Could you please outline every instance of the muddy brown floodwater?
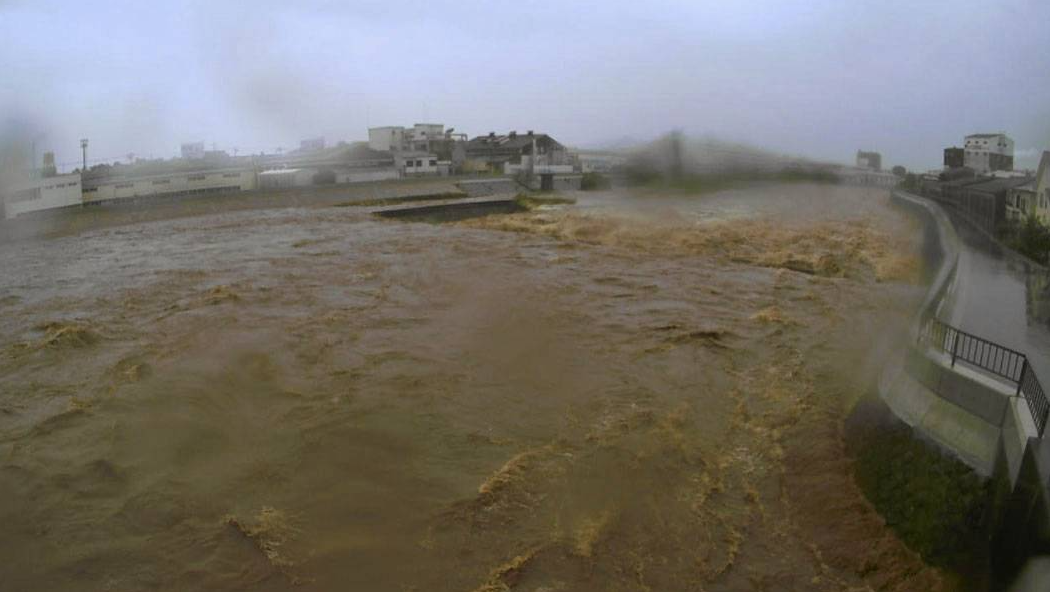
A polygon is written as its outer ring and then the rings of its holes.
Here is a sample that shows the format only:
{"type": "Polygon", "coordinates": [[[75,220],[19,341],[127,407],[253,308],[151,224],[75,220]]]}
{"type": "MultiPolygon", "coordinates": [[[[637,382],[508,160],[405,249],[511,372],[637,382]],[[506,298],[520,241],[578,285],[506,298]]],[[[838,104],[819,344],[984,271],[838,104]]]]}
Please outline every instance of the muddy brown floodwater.
{"type": "Polygon", "coordinates": [[[588,194],[572,206],[442,225],[380,221],[355,208],[308,207],[240,211],[125,225],[0,247],[0,584],[3,590],[606,590],[936,589],[946,581],[894,538],[853,483],[842,443],[842,417],[877,369],[878,352],[892,343],[920,295],[917,224],[890,207],[885,190],[772,184],[696,198],[624,193],[588,194]]]}

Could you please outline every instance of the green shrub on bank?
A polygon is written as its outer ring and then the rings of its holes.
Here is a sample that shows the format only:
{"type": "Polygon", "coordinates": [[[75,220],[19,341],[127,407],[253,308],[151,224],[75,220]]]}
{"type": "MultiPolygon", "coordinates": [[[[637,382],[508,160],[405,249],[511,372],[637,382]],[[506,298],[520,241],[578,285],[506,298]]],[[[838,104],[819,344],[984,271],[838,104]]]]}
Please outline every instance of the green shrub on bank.
{"type": "Polygon", "coordinates": [[[611,183],[607,177],[596,172],[590,172],[582,174],[581,185],[581,190],[596,190],[607,189],[611,187],[611,183]]]}
{"type": "Polygon", "coordinates": [[[1008,245],[1026,256],[1042,264],[1050,263],[1050,228],[1042,224],[1036,216],[1029,214],[1022,223],[1011,223],[1002,233],[1008,245]]]}
{"type": "Polygon", "coordinates": [[[855,476],[859,485],[887,523],[908,546],[919,553],[929,564],[964,572],[970,570],[983,542],[985,511],[990,499],[991,483],[977,476],[969,467],[933,448],[913,435],[911,429],[904,425],[883,426],[879,429],[870,431],[855,451],[855,476]]]}

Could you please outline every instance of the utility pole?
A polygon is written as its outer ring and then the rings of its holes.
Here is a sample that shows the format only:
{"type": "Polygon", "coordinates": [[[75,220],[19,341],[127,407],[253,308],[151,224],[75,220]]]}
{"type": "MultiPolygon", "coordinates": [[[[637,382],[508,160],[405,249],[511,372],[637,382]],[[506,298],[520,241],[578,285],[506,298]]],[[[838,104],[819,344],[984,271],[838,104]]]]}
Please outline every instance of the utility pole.
{"type": "Polygon", "coordinates": [[[532,181],[534,177],[537,152],[537,148],[535,136],[533,136],[531,140],[529,166],[527,178],[527,185],[531,190],[532,181]]]}
{"type": "Polygon", "coordinates": [[[81,174],[86,173],[87,169],[87,163],[86,154],[88,143],[88,138],[84,138],[80,140],[80,145],[82,149],[82,165],[81,174]]]}

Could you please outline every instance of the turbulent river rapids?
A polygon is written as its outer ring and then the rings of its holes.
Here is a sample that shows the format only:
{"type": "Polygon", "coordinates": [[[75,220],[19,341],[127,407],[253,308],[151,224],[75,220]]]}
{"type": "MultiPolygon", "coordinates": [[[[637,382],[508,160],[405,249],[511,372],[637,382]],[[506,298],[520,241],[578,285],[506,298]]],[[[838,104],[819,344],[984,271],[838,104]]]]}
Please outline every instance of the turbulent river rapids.
{"type": "Polygon", "coordinates": [[[886,190],[810,185],[758,185],[698,198],[611,191],[578,195],[579,203],[445,224],[379,220],[361,208],[307,207],[238,210],[98,227],[55,237],[0,245],[0,590],[189,590],[594,591],[935,589],[945,578],[896,539],[854,483],[843,439],[843,417],[870,385],[885,351],[895,346],[922,293],[919,224],[891,206],[886,190]]]}

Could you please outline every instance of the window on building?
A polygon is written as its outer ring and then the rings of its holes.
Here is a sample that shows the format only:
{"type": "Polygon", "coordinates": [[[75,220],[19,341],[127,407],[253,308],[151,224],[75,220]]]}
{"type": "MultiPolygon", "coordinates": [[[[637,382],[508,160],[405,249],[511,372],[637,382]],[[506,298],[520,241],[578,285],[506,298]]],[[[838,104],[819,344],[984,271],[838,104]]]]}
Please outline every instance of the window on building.
{"type": "Polygon", "coordinates": [[[238,178],[241,176],[240,173],[226,173],[222,175],[225,178],[238,178]]]}
{"type": "Polygon", "coordinates": [[[415,162],[417,167],[422,167],[423,165],[423,161],[421,160],[416,160],[415,162]]]}
{"type": "Polygon", "coordinates": [[[117,189],[122,189],[134,187],[132,183],[119,183],[121,184],[116,184],[115,187],[117,189]]]}
{"type": "Polygon", "coordinates": [[[432,167],[437,165],[437,163],[436,159],[432,159],[429,161],[429,165],[432,166],[432,167]]]}
{"type": "Polygon", "coordinates": [[[190,181],[201,181],[206,179],[205,175],[191,175],[186,178],[190,181]]]}
{"type": "Polygon", "coordinates": [[[157,180],[153,180],[152,183],[154,185],[160,185],[169,184],[171,180],[165,179],[161,179],[157,180]]]}
{"type": "Polygon", "coordinates": [[[405,161],[405,166],[409,168],[412,167],[413,167],[413,161],[409,160],[405,161]]]}

